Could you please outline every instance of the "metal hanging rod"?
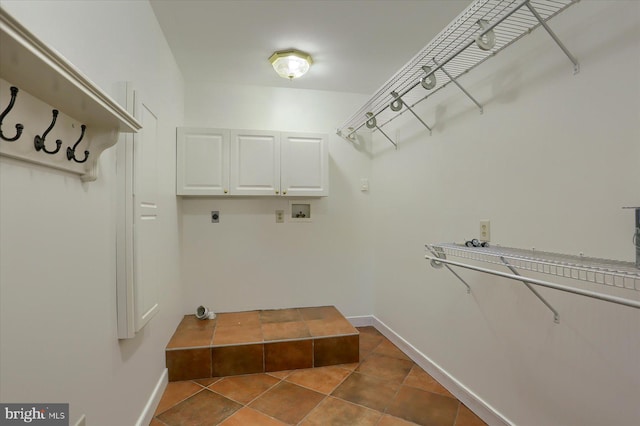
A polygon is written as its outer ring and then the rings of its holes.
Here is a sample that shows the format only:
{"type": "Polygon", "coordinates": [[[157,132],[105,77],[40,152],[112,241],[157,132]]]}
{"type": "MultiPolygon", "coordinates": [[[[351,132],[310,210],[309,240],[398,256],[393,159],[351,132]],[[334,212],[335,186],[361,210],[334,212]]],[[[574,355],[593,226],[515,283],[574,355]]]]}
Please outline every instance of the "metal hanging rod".
{"type": "Polygon", "coordinates": [[[559,314],[543,296],[534,289],[532,285],[541,286],[640,309],[640,301],[550,282],[539,279],[522,276],[517,270],[523,270],[569,278],[611,287],[640,291],[640,269],[630,262],[625,262],[537,251],[500,247],[469,247],[464,245],[451,243],[440,243],[442,244],[424,246],[431,253],[424,256],[430,262],[432,267],[438,268],[444,266],[450,271],[470,289],[469,284],[453,271],[449,265],[460,267],[523,282],[545,306],[553,312],[554,322],[559,323],[559,314]],[[451,260],[447,257],[454,257],[505,266],[512,272],[507,273],[451,260]]]}
{"type": "MultiPolygon", "coordinates": [[[[425,257],[431,260],[430,263],[432,267],[436,268],[445,267],[467,287],[467,293],[471,293],[471,289],[468,283],[447,264],[441,261],[441,259],[446,259],[446,255],[442,247],[437,246],[433,247],[429,245],[424,246],[432,253],[434,257],[425,257]]],[[[522,281],[529,290],[551,310],[554,316],[554,322],[559,324],[559,313],[548,303],[544,297],[538,293],[524,277],[521,281],[522,281]]],[[[500,260],[509,268],[514,275],[521,276],[514,267],[510,265],[504,256],[500,256],[500,260]]]]}
{"type": "Polygon", "coordinates": [[[579,70],[578,62],[545,22],[580,0],[476,0],[391,78],[353,115],[337,130],[338,134],[350,140],[354,140],[354,134],[373,118],[377,121],[374,131],[379,130],[397,116],[408,110],[426,126],[423,120],[411,109],[450,83],[455,83],[482,111],[482,107],[457,81],[461,76],[513,43],[539,26],[543,26],[548,33],[573,63],[575,73],[579,70]],[[402,99],[403,105],[408,106],[407,110],[395,111],[390,107],[398,97],[402,99]],[[434,85],[428,88],[421,82],[433,78],[434,85]]]}
{"type": "Polygon", "coordinates": [[[519,275],[515,275],[480,267],[427,255],[425,255],[425,259],[437,262],[440,262],[472,270],[519,281],[526,281],[533,284],[558,290],[597,299],[614,303],[640,309],[640,302],[615,296],[612,296],[587,290],[571,287],[533,278],[524,277],[519,275]]]}
{"type": "Polygon", "coordinates": [[[528,250],[495,246],[491,247],[468,247],[460,244],[450,243],[440,243],[431,246],[442,258],[453,257],[504,266],[504,258],[516,269],[573,279],[611,287],[640,291],[640,271],[634,263],[546,252],[534,249],[528,250]]]}

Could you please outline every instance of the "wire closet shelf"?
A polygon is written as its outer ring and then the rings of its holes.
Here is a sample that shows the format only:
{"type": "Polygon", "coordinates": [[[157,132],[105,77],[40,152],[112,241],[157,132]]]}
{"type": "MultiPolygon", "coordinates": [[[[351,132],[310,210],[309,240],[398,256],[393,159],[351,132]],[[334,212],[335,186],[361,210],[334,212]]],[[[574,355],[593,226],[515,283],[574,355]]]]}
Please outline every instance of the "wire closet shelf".
{"type": "Polygon", "coordinates": [[[458,83],[457,79],[482,63],[536,28],[542,25],[573,63],[575,73],[579,70],[579,63],[564,46],[547,25],[547,21],[580,0],[476,0],[392,77],[354,114],[336,132],[347,139],[354,139],[356,132],[364,126],[377,131],[385,125],[404,112],[410,111],[430,130],[429,126],[425,123],[413,112],[412,108],[452,82],[456,85],[482,110],[482,106],[458,83]]]}
{"type": "Polygon", "coordinates": [[[640,270],[633,263],[537,251],[502,247],[469,246],[451,243],[425,245],[428,253],[424,256],[434,268],[445,267],[466,286],[468,294],[472,291],[470,285],[450,267],[454,266],[522,282],[553,314],[554,322],[559,323],[559,312],[533,286],[541,286],[634,308],[640,309],[640,299],[632,297],[620,297],[601,291],[594,291],[589,289],[546,281],[521,275],[517,270],[523,270],[579,280],[609,287],[616,287],[622,289],[640,291],[640,270]],[[508,268],[512,273],[503,272],[449,259],[448,257],[454,257],[498,265],[508,268]]]}
{"type": "Polygon", "coordinates": [[[640,291],[640,270],[631,262],[618,261],[577,256],[532,250],[502,247],[468,247],[460,244],[448,243],[426,245],[441,258],[453,257],[471,260],[503,266],[507,264],[516,269],[574,279],[608,286],[640,291]]]}

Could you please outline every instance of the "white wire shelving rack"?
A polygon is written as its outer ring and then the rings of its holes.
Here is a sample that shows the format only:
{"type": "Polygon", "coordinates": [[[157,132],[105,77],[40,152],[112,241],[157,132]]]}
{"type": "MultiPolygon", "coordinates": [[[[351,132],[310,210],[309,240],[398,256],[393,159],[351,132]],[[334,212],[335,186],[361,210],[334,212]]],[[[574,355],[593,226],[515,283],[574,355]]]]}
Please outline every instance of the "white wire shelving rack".
{"type": "Polygon", "coordinates": [[[519,274],[518,270],[533,272],[576,280],[633,291],[640,291],[640,269],[632,262],[601,259],[539,251],[502,247],[469,247],[465,245],[452,243],[426,244],[427,254],[426,259],[431,261],[432,266],[438,268],[444,266],[452,272],[467,288],[470,293],[470,285],[450,267],[455,266],[490,274],[523,282],[553,313],[555,322],[559,322],[559,314],[531,285],[541,286],[640,309],[640,301],[576,287],[523,276],[519,274]],[[507,267],[512,273],[498,271],[449,259],[452,257],[507,267]]]}
{"type": "Polygon", "coordinates": [[[337,134],[349,140],[355,140],[356,132],[364,127],[380,132],[397,148],[397,144],[381,128],[406,111],[412,113],[430,132],[432,128],[413,111],[413,107],[420,103],[451,83],[455,84],[482,112],[484,107],[460,84],[459,78],[505,48],[540,26],[544,28],[573,64],[575,74],[579,71],[579,63],[549,27],[547,21],[580,0],[476,0],[456,18],[394,75],[355,113],[337,130],[337,134]]]}

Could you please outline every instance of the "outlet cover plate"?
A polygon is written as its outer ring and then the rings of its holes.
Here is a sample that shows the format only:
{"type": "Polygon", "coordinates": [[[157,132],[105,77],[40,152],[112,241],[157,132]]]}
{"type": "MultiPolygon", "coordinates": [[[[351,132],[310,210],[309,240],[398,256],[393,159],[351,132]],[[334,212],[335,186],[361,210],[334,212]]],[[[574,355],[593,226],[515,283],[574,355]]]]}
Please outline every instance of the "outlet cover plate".
{"type": "Polygon", "coordinates": [[[490,240],[490,221],[488,220],[481,220],[479,229],[480,233],[479,232],[480,238],[479,236],[480,241],[487,242],[491,241],[490,240]]]}

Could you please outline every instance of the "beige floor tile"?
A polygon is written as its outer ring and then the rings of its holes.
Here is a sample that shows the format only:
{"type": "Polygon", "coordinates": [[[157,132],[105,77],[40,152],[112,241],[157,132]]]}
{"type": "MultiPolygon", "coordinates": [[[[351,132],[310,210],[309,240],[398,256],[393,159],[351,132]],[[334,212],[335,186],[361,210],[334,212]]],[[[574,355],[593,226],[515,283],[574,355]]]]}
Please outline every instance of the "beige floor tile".
{"type": "Polygon", "coordinates": [[[242,407],[241,405],[206,389],[203,389],[198,393],[190,397],[156,417],[159,420],[169,425],[186,425],[213,426],[217,425],[242,407]]]}
{"type": "Polygon", "coordinates": [[[285,424],[260,412],[247,407],[241,409],[219,425],[222,426],[281,426],[285,424]]]}
{"type": "Polygon", "coordinates": [[[449,398],[430,392],[405,386],[401,386],[394,400],[387,409],[386,413],[424,426],[453,426],[458,409],[459,402],[455,399],[449,398]]]}
{"type": "Polygon", "coordinates": [[[404,385],[413,387],[432,392],[448,397],[455,398],[452,394],[431,376],[418,366],[414,365],[412,369],[405,379],[404,385]]]}
{"type": "Polygon", "coordinates": [[[374,353],[361,362],[359,367],[355,370],[361,373],[374,376],[386,380],[402,383],[412,368],[413,362],[374,353]]]}
{"type": "Polygon", "coordinates": [[[288,424],[297,424],[326,397],[314,391],[286,382],[281,382],[250,404],[250,407],[288,424]]]}
{"type": "Polygon", "coordinates": [[[487,424],[467,407],[461,403],[460,403],[454,426],[486,426],[487,424]]]}
{"type": "Polygon", "coordinates": [[[265,374],[252,374],[254,375],[234,376],[226,377],[211,385],[209,389],[226,397],[242,404],[247,404],[259,396],[280,381],[279,379],[265,374]]]}
{"type": "Polygon", "coordinates": [[[382,415],[380,412],[357,405],[336,398],[328,397],[310,413],[300,425],[305,426],[349,425],[350,426],[375,426],[382,415]]]}
{"type": "Polygon", "coordinates": [[[330,394],[350,373],[349,371],[338,367],[330,366],[328,367],[324,367],[293,371],[285,380],[291,383],[297,384],[324,394],[330,394]]]}
{"type": "Polygon", "coordinates": [[[190,381],[181,381],[177,382],[172,382],[168,383],[154,415],[157,415],[165,411],[189,397],[202,390],[202,387],[197,384],[190,381]]]}

